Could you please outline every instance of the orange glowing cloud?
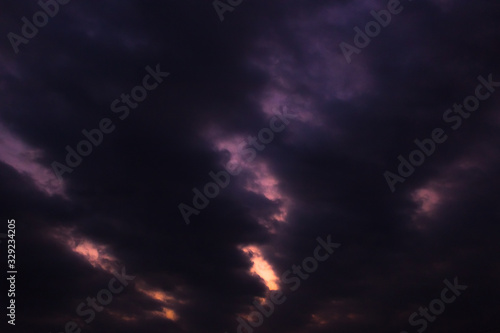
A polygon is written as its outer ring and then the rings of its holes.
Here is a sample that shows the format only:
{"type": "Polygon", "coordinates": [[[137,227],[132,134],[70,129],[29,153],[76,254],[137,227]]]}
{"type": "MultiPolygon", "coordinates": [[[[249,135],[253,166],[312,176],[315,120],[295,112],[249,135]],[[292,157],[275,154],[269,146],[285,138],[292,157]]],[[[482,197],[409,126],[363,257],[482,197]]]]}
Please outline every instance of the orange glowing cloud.
{"type": "Polygon", "coordinates": [[[154,314],[161,317],[174,321],[177,321],[179,318],[177,314],[171,309],[164,307],[163,306],[162,311],[155,311],[154,314]]]}
{"type": "Polygon", "coordinates": [[[98,244],[81,236],[76,236],[73,228],[57,228],[54,233],[54,237],[61,242],[69,247],[71,251],[75,252],[83,257],[94,267],[98,267],[110,273],[118,271],[118,261],[114,256],[110,254],[107,246],[100,244],[98,244]]]}
{"type": "Polygon", "coordinates": [[[140,280],[136,284],[136,289],[140,292],[149,297],[161,303],[162,303],[162,309],[159,311],[154,311],[150,313],[155,316],[159,316],[173,321],[178,321],[179,317],[175,311],[172,308],[176,305],[184,302],[179,300],[171,294],[159,289],[153,288],[148,285],[145,281],[140,280]]]}
{"type": "MultiPolygon", "coordinates": [[[[74,230],[70,228],[58,228],[53,235],[56,239],[66,245],[74,252],[80,255],[84,258],[94,267],[102,269],[110,273],[119,272],[118,260],[114,256],[110,254],[107,246],[100,244],[94,242],[81,236],[76,236],[74,230]]],[[[137,279],[134,286],[136,290],[148,297],[161,303],[161,310],[148,312],[150,315],[162,317],[176,322],[179,318],[176,312],[172,309],[176,304],[184,302],[176,299],[176,297],[158,289],[150,287],[144,280],[137,279]]],[[[111,315],[126,321],[136,320],[137,317],[114,312],[111,315]]]]}
{"type": "Polygon", "coordinates": [[[261,251],[258,247],[254,246],[247,246],[240,249],[249,256],[249,257],[253,264],[251,269],[251,273],[255,274],[264,280],[265,284],[269,290],[278,290],[278,279],[272,267],[264,258],[261,251]]]}

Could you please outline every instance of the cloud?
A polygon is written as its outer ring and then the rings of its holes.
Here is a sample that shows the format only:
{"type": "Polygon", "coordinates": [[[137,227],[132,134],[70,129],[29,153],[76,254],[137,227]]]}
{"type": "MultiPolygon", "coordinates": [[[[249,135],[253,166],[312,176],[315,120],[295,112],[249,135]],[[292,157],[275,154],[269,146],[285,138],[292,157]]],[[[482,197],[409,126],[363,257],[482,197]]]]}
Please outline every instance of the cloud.
{"type": "MultiPolygon", "coordinates": [[[[6,37],[0,45],[0,193],[4,219],[17,219],[16,258],[19,262],[18,331],[61,331],[68,320],[83,321],[74,311],[78,304],[107,286],[116,267],[126,267],[128,273],[137,277],[133,286],[124,290],[84,329],[90,332],[166,332],[230,332],[238,326],[237,315],[250,313],[253,302],[266,297],[280,274],[309,256],[318,236],[329,234],[343,247],[265,320],[258,332],[402,331],[409,328],[408,317],[439,294],[444,279],[459,276],[470,288],[439,317],[428,329],[476,332],[496,326],[498,265],[498,156],[499,96],[493,95],[437,149],[394,194],[389,191],[382,173],[397,166],[397,155],[415,150],[414,139],[427,137],[431,129],[445,125],[441,115],[475,88],[478,75],[500,76],[498,40],[498,5],[490,1],[404,1],[405,9],[348,65],[337,44],[353,39],[353,27],[371,20],[370,11],[386,8],[388,1],[245,1],[221,23],[210,2],[113,1],[107,0],[97,6],[72,0],[16,55],[6,37]],[[59,184],[50,167],[52,160],[65,160],[65,145],[75,146],[81,139],[82,128],[93,129],[102,117],[120,121],[110,108],[112,101],[141,82],[146,66],[159,63],[170,75],[80,166],[59,184]],[[285,105],[298,116],[261,151],[187,227],[179,213],[178,204],[193,197],[192,189],[210,181],[209,172],[219,170],[235,156],[239,142],[267,127],[275,109],[285,105]]],[[[37,3],[6,3],[2,16],[4,34],[20,29],[22,17],[31,15],[37,3]]]]}

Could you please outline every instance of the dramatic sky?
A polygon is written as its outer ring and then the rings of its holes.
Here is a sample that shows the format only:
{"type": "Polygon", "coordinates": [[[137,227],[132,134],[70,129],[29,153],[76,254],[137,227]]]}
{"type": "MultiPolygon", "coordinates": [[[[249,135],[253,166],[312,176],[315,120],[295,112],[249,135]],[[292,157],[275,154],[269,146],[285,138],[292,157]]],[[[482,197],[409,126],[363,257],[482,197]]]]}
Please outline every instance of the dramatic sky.
{"type": "MultiPolygon", "coordinates": [[[[388,0],[246,0],[219,15],[211,0],[71,0],[35,32],[23,27],[41,8],[35,0],[1,1],[0,84],[0,233],[7,233],[7,219],[16,220],[16,326],[7,324],[7,239],[1,238],[1,332],[64,332],[69,321],[88,333],[121,332],[234,333],[242,321],[256,320],[255,306],[280,293],[287,299],[253,331],[265,333],[341,333],[422,331],[478,333],[500,328],[499,314],[500,154],[500,46],[500,4],[495,0],[402,0],[398,12],[368,43],[354,36],[374,19],[370,11],[387,10],[388,0]],[[428,308],[455,279],[467,288],[426,324],[410,325],[409,318],[421,308],[428,308]],[[292,267],[318,252],[318,238],[341,244],[298,285],[290,282],[292,267]],[[229,164],[240,169],[204,209],[204,187],[229,164]],[[102,141],[70,171],[65,158],[85,138],[83,129],[94,133],[94,140],[102,141]],[[406,162],[418,139],[435,148],[410,176],[406,162]],[[92,314],[86,298],[107,298],[110,283],[116,291],[111,302],[92,314]],[[143,81],[150,89],[142,102],[120,100],[132,92],[141,97],[143,81]],[[435,128],[443,130],[444,143],[428,143],[435,128]],[[466,100],[477,111],[452,111],[466,100]],[[133,277],[123,287],[114,276],[124,273],[133,277]],[[95,134],[100,125],[112,133],[95,134]],[[250,141],[259,134],[268,143],[250,141]],[[475,93],[484,99],[474,107],[475,93]],[[351,50],[347,60],[340,45],[351,50]],[[53,166],[63,175],[59,181],[53,166]]],[[[455,294],[449,289],[443,293],[448,299],[455,294]]],[[[415,152],[414,161],[425,155],[415,152]]]]}

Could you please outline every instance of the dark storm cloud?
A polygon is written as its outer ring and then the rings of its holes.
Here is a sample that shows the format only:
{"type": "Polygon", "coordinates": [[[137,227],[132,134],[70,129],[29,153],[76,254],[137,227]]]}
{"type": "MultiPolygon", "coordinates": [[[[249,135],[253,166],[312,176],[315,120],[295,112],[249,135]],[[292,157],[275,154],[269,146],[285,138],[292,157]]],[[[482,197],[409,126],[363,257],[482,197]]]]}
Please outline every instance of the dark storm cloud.
{"type": "MultiPolygon", "coordinates": [[[[26,332],[61,332],[68,320],[84,324],[75,311],[77,305],[106,287],[113,273],[88,261],[81,253],[89,243],[100,248],[113,264],[138,277],[84,328],[88,332],[143,332],[236,332],[237,316],[252,312],[255,297],[266,297],[265,281],[250,273],[252,262],[241,248],[257,245],[278,276],[312,254],[317,237],[329,235],[343,246],[292,294],[287,283],[280,283],[288,298],[260,328],[260,332],[300,332],[417,331],[407,323],[410,315],[440,295],[444,280],[456,277],[469,287],[427,329],[475,332],[495,327],[498,266],[498,153],[499,97],[496,92],[454,132],[442,120],[443,112],[474,92],[479,74],[500,81],[498,59],[498,4],[492,1],[404,1],[404,10],[348,65],[338,45],[342,41],[352,42],[355,26],[363,27],[371,18],[370,11],[386,8],[387,1],[263,1],[243,2],[221,22],[210,1],[105,1],[95,5],[72,0],[16,54],[5,37],[1,46],[1,125],[6,129],[0,138],[2,218],[15,218],[18,230],[18,315],[15,330],[26,332]],[[208,172],[221,169],[232,156],[227,147],[267,126],[273,110],[285,105],[299,117],[258,154],[254,164],[232,179],[230,185],[187,227],[178,210],[179,202],[192,200],[192,189],[210,181],[208,172]],[[66,174],[59,189],[47,174],[53,160],[64,161],[66,144],[74,147],[83,138],[82,129],[96,128],[103,117],[111,118],[116,126],[72,174],[66,174]],[[383,176],[384,170],[397,170],[397,155],[407,156],[415,147],[413,140],[427,138],[435,127],[447,128],[448,139],[392,194],[383,176]],[[146,67],[158,64],[170,75],[123,121],[109,109],[112,101],[142,82],[146,67]],[[53,192],[42,190],[49,183],[53,192]]],[[[2,15],[2,32],[21,31],[21,16],[31,17],[39,8],[34,1],[27,4],[8,3],[2,15]]]]}

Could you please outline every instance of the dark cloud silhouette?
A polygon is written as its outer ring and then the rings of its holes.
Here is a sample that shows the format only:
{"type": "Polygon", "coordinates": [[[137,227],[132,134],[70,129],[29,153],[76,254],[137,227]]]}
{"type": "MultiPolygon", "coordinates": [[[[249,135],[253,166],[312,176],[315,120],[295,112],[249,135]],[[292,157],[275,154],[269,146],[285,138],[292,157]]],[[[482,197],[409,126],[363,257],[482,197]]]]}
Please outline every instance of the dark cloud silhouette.
{"type": "MultiPolygon", "coordinates": [[[[458,0],[401,1],[404,9],[348,64],[338,44],[353,43],[355,25],[361,27],[373,18],[369,11],[386,9],[388,1],[244,1],[225,15],[222,23],[211,1],[103,1],[96,4],[70,0],[15,54],[7,33],[22,34],[23,15],[30,20],[41,7],[35,2],[5,2],[1,26],[5,37],[0,45],[0,167],[3,233],[7,233],[7,219],[16,220],[16,326],[9,325],[4,314],[3,332],[64,332],[66,323],[73,320],[84,332],[237,332],[240,317],[247,321],[256,301],[267,298],[276,285],[287,298],[255,332],[416,332],[422,325],[410,325],[408,317],[440,296],[444,280],[456,278],[469,287],[428,326],[429,331],[481,332],[497,327],[499,259],[498,167],[500,91],[496,91],[454,131],[442,118],[445,111],[474,93],[480,75],[500,82],[498,3],[487,0],[469,2],[458,0]],[[178,207],[181,202],[193,206],[193,190],[213,181],[209,174],[243,158],[236,153],[238,145],[255,136],[253,161],[241,163],[241,170],[187,226],[178,207]],[[397,174],[399,154],[407,157],[416,147],[414,140],[429,138],[434,128],[442,127],[448,137],[392,194],[383,173],[388,170],[397,174]],[[97,128],[102,118],[109,118],[116,127],[80,164],[59,183],[50,165],[55,161],[65,163],[67,145],[75,148],[83,138],[82,131],[97,128]],[[329,236],[342,246],[293,292],[281,275],[313,254],[317,237],[329,236]],[[142,83],[146,66],[156,67],[171,74],[122,120],[110,109],[113,101],[142,83]],[[134,279],[87,324],[76,308],[89,297],[95,297],[123,267],[134,279]],[[297,116],[262,149],[258,134],[283,107],[297,116]]],[[[6,261],[7,243],[2,241],[0,247],[6,261]]],[[[7,282],[3,278],[2,292],[8,292],[7,282]]]]}

